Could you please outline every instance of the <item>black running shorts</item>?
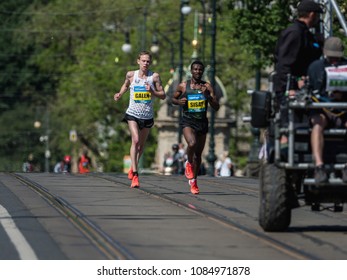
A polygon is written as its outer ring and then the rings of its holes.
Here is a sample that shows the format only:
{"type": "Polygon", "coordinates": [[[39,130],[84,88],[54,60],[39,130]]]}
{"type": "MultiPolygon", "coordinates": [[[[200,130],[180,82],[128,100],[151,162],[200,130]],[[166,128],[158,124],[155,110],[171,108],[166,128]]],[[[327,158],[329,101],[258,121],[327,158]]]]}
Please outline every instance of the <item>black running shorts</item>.
{"type": "Polygon", "coordinates": [[[180,124],[182,127],[182,129],[186,127],[189,127],[195,130],[196,133],[201,134],[207,134],[208,132],[208,119],[201,120],[195,119],[187,118],[183,116],[181,120],[180,124]]]}
{"type": "Polygon", "coordinates": [[[125,115],[123,119],[124,122],[133,121],[135,121],[137,123],[140,130],[144,128],[150,128],[154,125],[154,121],[152,117],[152,119],[140,119],[130,115],[126,114],[125,115]]]}

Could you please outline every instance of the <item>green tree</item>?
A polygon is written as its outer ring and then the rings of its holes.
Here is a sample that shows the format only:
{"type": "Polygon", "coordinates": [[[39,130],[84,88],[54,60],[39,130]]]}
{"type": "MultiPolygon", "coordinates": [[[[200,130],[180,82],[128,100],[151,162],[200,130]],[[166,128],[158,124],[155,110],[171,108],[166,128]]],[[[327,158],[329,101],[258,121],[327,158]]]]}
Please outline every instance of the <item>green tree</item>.
{"type": "MultiPolygon", "coordinates": [[[[52,83],[47,75],[42,75],[36,66],[30,62],[30,58],[33,54],[34,50],[34,46],[33,42],[29,43],[23,47],[17,43],[16,36],[23,25],[31,17],[24,12],[36,1],[31,1],[12,0],[0,2],[0,11],[1,15],[0,20],[0,128],[0,159],[1,165],[0,170],[20,170],[23,160],[27,158],[29,153],[38,153],[39,141],[39,136],[33,126],[35,114],[33,108],[33,104],[40,101],[42,98],[41,92],[50,92],[52,83]]],[[[29,32],[26,28],[20,32],[29,32]]]]}
{"type": "MultiPolygon", "coordinates": [[[[72,147],[79,149],[83,144],[93,151],[106,170],[120,170],[122,156],[129,153],[129,135],[126,125],[120,123],[128,101],[125,96],[118,104],[113,101],[113,96],[124,80],[126,71],[137,67],[136,60],[136,53],[127,56],[121,52],[121,46],[124,41],[124,31],[130,29],[132,37],[141,37],[135,27],[141,25],[144,18],[137,16],[143,14],[146,1],[137,1],[131,8],[126,1],[87,1],[52,1],[46,5],[38,7],[32,7],[32,16],[30,22],[25,24],[35,31],[35,55],[30,60],[43,72],[48,72],[56,79],[54,101],[48,104],[54,124],[54,142],[58,149],[70,154],[72,147]],[[77,144],[69,143],[68,133],[72,128],[77,130],[79,140],[77,144]],[[114,164],[112,157],[117,156],[118,164],[114,164]],[[117,149],[113,143],[117,143],[117,149]]],[[[32,36],[20,36],[17,41],[24,47],[32,43],[32,36]]],[[[154,148],[149,148],[145,151],[150,154],[144,157],[151,160],[154,156],[154,148]]],[[[149,139],[152,147],[156,142],[152,135],[149,139]]],[[[149,26],[155,25],[148,21],[149,26]]]]}
{"type": "MultiPolygon", "coordinates": [[[[153,34],[157,34],[160,41],[160,52],[154,55],[155,62],[152,69],[160,73],[164,84],[171,78],[170,70],[172,63],[170,56],[174,56],[174,66],[178,65],[180,13],[179,1],[161,0],[116,1],[106,0],[50,0],[34,0],[30,1],[10,0],[0,4],[0,31],[3,35],[0,39],[1,60],[0,91],[1,124],[3,128],[10,123],[17,129],[5,135],[3,129],[0,134],[1,156],[11,158],[11,154],[20,154],[16,160],[22,162],[22,156],[33,150],[43,160],[43,146],[37,139],[44,131],[33,130],[33,121],[38,118],[44,119],[42,114],[48,109],[49,115],[51,153],[54,159],[64,154],[78,152],[84,145],[89,148],[106,171],[121,171],[123,156],[129,153],[129,132],[122,119],[128,100],[126,95],[117,104],[113,100],[113,96],[119,89],[124,80],[126,71],[137,68],[136,55],[143,48],[149,49],[153,34]],[[133,51],[129,54],[122,53],[121,47],[125,39],[124,32],[129,32],[133,51]],[[29,131],[28,137],[36,140],[29,144],[19,143],[18,138],[23,129],[29,131]],[[69,142],[69,132],[72,128],[78,132],[78,141],[74,143],[69,142]]],[[[234,110],[235,115],[240,115],[249,109],[249,97],[246,92],[248,87],[254,87],[255,71],[261,69],[266,76],[265,67],[272,65],[272,55],[279,32],[290,23],[291,13],[290,5],[295,6],[298,1],[254,1],[240,1],[218,0],[217,15],[216,73],[223,82],[228,94],[228,105],[234,110]]],[[[206,11],[205,33],[199,35],[198,50],[206,65],[211,64],[211,1],[189,1],[194,11],[206,11]]],[[[184,64],[189,65],[192,52],[190,45],[194,32],[194,14],[184,16],[184,64]]],[[[153,128],[147,144],[144,165],[149,166],[155,154],[157,131],[153,128]]],[[[345,5],[344,0],[339,0],[340,5],[345,5]]],[[[243,130],[243,125],[239,122],[238,126],[243,130]]]]}

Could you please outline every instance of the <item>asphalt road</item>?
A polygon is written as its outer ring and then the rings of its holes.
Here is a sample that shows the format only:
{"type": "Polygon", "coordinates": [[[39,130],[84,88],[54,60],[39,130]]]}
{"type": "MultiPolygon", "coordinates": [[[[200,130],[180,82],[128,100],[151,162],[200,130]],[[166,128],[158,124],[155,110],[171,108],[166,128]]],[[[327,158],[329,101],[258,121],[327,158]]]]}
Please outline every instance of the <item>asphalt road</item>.
{"type": "Polygon", "coordinates": [[[71,175],[43,173],[24,173],[14,174],[0,173],[0,259],[6,260],[27,259],[54,260],[94,260],[117,259],[156,260],[285,260],[308,259],[339,260],[347,260],[347,217],[345,209],[342,213],[322,212],[312,212],[308,205],[292,210],[292,221],[288,231],[279,233],[265,233],[258,224],[258,209],[259,205],[258,180],[244,177],[217,178],[206,176],[199,177],[200,195],[191,195],[186,179],[182,176],[144,175],[140,177],[141,189],[129,189],[130,183],[125,174],[105,174],[71,175]]]}

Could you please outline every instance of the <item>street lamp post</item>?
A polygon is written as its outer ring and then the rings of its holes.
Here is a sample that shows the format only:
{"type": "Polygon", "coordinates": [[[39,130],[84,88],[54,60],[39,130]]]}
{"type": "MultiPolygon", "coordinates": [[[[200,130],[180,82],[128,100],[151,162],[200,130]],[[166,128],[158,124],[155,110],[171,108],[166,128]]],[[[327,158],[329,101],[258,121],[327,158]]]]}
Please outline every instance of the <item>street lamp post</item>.
{"type": "Polygon", "coordinates": [[[159,51],[159,44],[158,39],[155,33],[152,38],[152,46],[150,47],[150,51],[154,54],[158,53],[159,51]]]}
{"type": "MultiPolygon", "coordinates": [[[[259,128],[257,128],[251,127],[251,131],[253,140],[251,144],[248,160],[247,175],[251,177],[257,177],[259,173],[259,161],[258,157],[260,146],[260,132],[259,128]]],[[[261,87],[261,74],[259,64],[260,54],[258,49],[256,53],[257,66],[255,76],[255,87],[256,91],[259,91],[261,87]]]]}
{"type": "Polygon", "coordinates": [[[129,31],[126,31],[125,34],[125,42],[122,46],[122,51],[126,53],[130,53],[132,49],[132,47],[130,43],[130,38],[129,31]]]}
{"type": "Polygon", "coordinates": [[[170,68],[171,66],[170,72],[175,70],[175,48],[174,44],[166,35],[162,33],[158,30],[155,30],[155,35],[153,36],[151,50],[152,53],[155,53],[152,48],[157,44],[157,53],[159,50],[159,41],[156,35],[158,35],[163,38],[165,42],[167,42],[170,46],[170,54],[171,52],[170,59],[170,68]]]}
{"type": "Polygon", "coordinates": [[[201,29],[202,37],[201,54],[201,58],[203,62],[205,59],[205,54],[206,36],[206,0],[199,0],[199,1],[201,5],[203,10],[202,15],[203,16],[202,21],[202,31],[201,29]]]}
{"type": "MultiPolygon", "coordinates": [[[[216,0],[212,0],[212,15],[211,38],[211,62],[210,79],[211,85],[215,93],[215,83],[216,85],[215,78],[216,72],[215,67],[216,61],[215,56],[216,50],[215,52],[216,46],[216,0]]],[[[209,151],[207,158],[209,165],[208,171],[208,175],[213,176],[214,176],[214,164],[216,159],[215,150],[215,140],[214,138],[215,130],[214,126],[215,122],[215,112],[212,107],[210,110],[211,113],[210,118],[210,125],[209,130],[210,134],[209,151]]]]}
{"type": "MultiPolygon", "coordinates": [[[[183,59],[184,39],[184,16],[190,13],[191,9],[189,5],[189,0],[181,0],[180,7],[180,34],[179,55],[179,78],[178,82],[181,83],[183,78],[183,59]]],[[[178,139],[178,143],[182,143],[182,129],[180,125],[179,126],[178,139]]],[[[179,106],[179,123],[181,122],[182,114],[182,108],[183,107],[179,106]]]]}
{"type": "MultiPolygon", "coordinates": [[[[45,161],[45,167],[44,169],[48,174],[49,170],[49,160],[51,156],[50,150],[49,147],[49,136],[50,132],[49,123],[49,113],[47,108],[46,107],[45,120],[45,135],[41,135],[39,139],[41,141],[39,142],[45,143],[45,151],[44,155],[45,161]]],[[[41,122],[37,120],[34,123],[34,127],[38,129],[41,127],[41,122]]]]}

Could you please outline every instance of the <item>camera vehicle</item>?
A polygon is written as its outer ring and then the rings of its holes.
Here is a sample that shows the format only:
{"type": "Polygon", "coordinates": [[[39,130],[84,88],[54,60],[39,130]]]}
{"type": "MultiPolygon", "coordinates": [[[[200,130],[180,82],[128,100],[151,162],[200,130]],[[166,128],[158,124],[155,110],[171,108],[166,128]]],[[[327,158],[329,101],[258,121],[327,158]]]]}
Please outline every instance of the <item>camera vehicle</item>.
{"type": "Polygon", "coordinates": [[[252,91],[251,126],[264,129],[265,156],[261,159],[259,180],[260,184],[259,224],[266,231],[284,231],[290,226],[292,209],[297,207],[310,206],[312,211],[319,211],[328,210],[338,212],[343,211],[343,205],[347,200],[347,184],[342,181],[341,172],[347,162],[347,129],[325,129],[324,134],[324,149],[323,156],[328,177],[328,182],[319,185],[315,183],[314,174],[314,164],[311,151],[310,136],[311,129],[306,111],[325,108],[334,109],[347,109],[347,102],[331,102],[317,103],[312,101],[312,93],[305,87],[296,93],[294,97],[288,98],[287,107],[288,126],[281,124],[282,110],[276,110],[276,102],[275,93],[271,90],[271,79],[269,91],[252,91]],[[281,146],[280,139],[283,134],[288,137],[288,146],[281,146]]]}

